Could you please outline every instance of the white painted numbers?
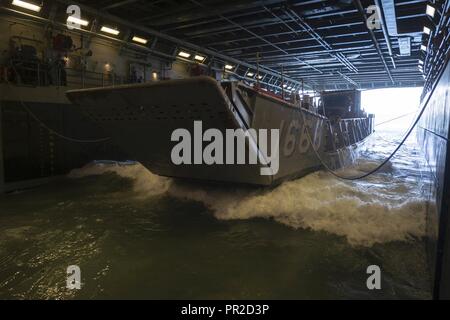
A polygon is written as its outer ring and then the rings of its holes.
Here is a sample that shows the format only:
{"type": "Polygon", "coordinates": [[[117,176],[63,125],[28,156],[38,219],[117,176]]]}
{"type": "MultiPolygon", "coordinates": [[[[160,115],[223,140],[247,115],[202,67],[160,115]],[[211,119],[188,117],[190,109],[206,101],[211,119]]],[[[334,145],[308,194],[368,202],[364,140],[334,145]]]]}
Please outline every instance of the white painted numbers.
{"type": "MultiPolygon", "coordinates": [[[[311,139],[314,145],[314,149],[318,150],[320,148],[322,141],[322,131],[323,121],[324,120],[320,119],[316,121],[306,120],[306,126],[302,126],[299,120],[293,120],[286,126],[286,130],[284,131],[283,154],[285,157],[289,157],[293,155],[296,149],[299,154],[303,154],[307,153],[310,149],[311,145],[309,140],[311,139]],[[308,132],[312,130],[312,133],[308,132]]],[[[281,126],[283,130],[284,124],[284,120],[281,126]]]]}
{"type": "Polygon", "coordinates": [[[203,121],[194,121],[193,136],[188,129],[182,128],[175,129],[171,135],[171,142],[179,142],[171,149],[171,160],[174,165],[227,165],[260,164],[264,166],[260,170],[261,176],[272,176],[278,174],[280,163],[280,142],[283,156],[288,158],[294,155],[302,155],[311,151],[311,143],[316,151],[321,147],[323,135],[323,118],[315,121],[310,119],[305,121],[306,125],[302,125],[298,119],[292,119],[287,125],[283,119],[280,125],[280,129],[226,129],[224,133],[220,129],[211,128],[203,132],[203,121]],[[203,142],[209,143],[203,149],[203,142]],[[245,162],[248,157],[248,163],[245,162]]]}
{"type": "Polygon", "coordinates": [[[367,280],[366,284],[368,289],[371,290],[381,290],[381,270],[379,266],[375,265],[372,265],[367,268],[367,274],[371,274],[370,275],[367,280]]]}

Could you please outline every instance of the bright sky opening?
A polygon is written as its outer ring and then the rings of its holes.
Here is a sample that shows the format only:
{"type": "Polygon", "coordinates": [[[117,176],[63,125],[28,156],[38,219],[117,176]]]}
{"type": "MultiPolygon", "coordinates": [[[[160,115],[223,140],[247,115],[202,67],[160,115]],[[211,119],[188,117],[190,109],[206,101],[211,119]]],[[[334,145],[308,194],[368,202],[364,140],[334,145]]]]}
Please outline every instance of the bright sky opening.
{"type": "Polygon", "coordinates": [[[362,92],[362,108],[366,110],[366,112],[375,114],[375,120],[376,130],[380,131],[393,130],[407,130],[414,120],[420,104],[420,97],[422,93],[422,87],[415,87],[413,88],[396,88],[369,90],[362,92]],[[407,114],[409,115],[393,121],[383,124],[382,123],[407,114]]]}

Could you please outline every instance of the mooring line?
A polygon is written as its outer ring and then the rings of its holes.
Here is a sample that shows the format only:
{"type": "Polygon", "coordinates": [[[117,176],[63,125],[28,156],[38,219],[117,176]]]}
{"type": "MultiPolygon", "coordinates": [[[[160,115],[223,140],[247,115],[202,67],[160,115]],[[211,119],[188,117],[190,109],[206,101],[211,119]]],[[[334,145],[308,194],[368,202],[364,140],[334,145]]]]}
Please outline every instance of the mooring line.
{"type": "MultiPolygon", "coordinates": [[[[306,126],[306,122],[304,114],[303,108],[300,108],[300,113],[302,114],[303,124],[305,126],[308,139],[311,146],[314,152],[321,163],[329,173],[340,179],[350,181],[360,180],[372,175],[377,172],[387,163],[393,158],[398,151],[404,144],[408,138],[411,134],[413,130],[417,125],[427,107],[432,94],[430,94],[427,99],[423,105],[421,110],[419,114],[413,124],[407,132],[406,136],[402,140],[400,143],[390,155],[375,168],[366,173],[359,176],[351,177],[345,177],[338,174],[332,169],[328,166],[322,158],[312,142],[312,138],[311,137],[308,129],[306,126]]],[[[438,82],[442,76],[442,72],[438,79],[438,82]]]]}
{"type": "Polygon", "coordinates": [[[21,106],[29,113],[32,118],[36,121],[43,127],[49,131],[51,133],[57,136],[62,139],[72,142],[81,143],[99,143],[108,141],[111,139],[110,137],[91,140],[86,140],[68,137],[60,133],[53,129],[48,126],[35,115],[25,104],[22,100],[20,100],[21,106]]]}
{"type": "MultiPolygon", "coordinates": [[[[51,133],[57,136],[62,139],[72,142],[79,143],[100,143],[108,141],[111,139],[110,137],[91,140],[87,140],[74,138],[69,137],[62,134],[53,129],[48,126],[42,121],[29,109],[21,98],[20,97],[19,101],[22,107],[29,113],[32,118],[36,121],[43,127],[51,133]]],[[[12,67],[16,75],[20,77],[19,72],[18,74],[17,70],[13,64],[12,67]]],[[[7,83],[8,87],[12,87],[11,83],[8,81],[7,83]]]]}

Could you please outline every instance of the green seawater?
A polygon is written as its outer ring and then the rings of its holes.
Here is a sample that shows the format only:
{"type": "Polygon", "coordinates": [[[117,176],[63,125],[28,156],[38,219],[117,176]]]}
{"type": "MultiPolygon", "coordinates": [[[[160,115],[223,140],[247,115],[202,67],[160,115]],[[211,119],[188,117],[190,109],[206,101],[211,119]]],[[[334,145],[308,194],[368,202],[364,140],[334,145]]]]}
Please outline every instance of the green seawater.
{"type": "MultiPolygon", "coordinates": [[[[199,201],[198,197],[180,196],[180,192],[153,192],[143,197],[138,195],[135,179],[111,172],[74,179],[68,177],[35,189],[0,196],[0,299],[431,299],[431,282],[427,262],[426,240],[422,223],[414,223],[423,218],[421,202],[410,204],[416,184],[412,162],[399,157],[388,172],[383,172],[367,181],[352,183],[339,182],[324,173],[316,173],[266,192],[248,196],[247,200],[237,199],[232,192],[224,197],[205,186],[199,187],[208,201],[199,201]],[[66,289],[66,268],[75,264],[81,268],[82,290],[66,289]],[[368,290],[366,283],[369,276],[366,271],[371,264],[381,268],[381,290],[368,290]],[[212,204],[219,204],[227,209],[221,213],[212,204]],[[311,194],[307,194],[308,188],[313,188],[311,194]]],[[[163,188],[157,180],[152,189],[163,188]]],[[[196,191],[194,186],[187,191],[196,191]]]]}
{"type": "Polygon", "coordinates": [[[157,196],[137,201],[130,190],[132,182],[113,173],[74,180],[68,179],[34,190],[3,196],[0,203],[0,299],[117,299],[371,299],[428,299],[430,295],[424,240],[378,244],[368,248],[350,246],[344,238],[321,232],[291,228],[268,219],[256,219],[224,221],[216,219],[201,203],[180,200],[167,196],[157,196]],[[366,286],[367,267],[374,264],[382,268],[382,291],[369,291],[366,286]],[[81,266],[82,290],[66,290],[66,268],[70,265],[81,266]]]}

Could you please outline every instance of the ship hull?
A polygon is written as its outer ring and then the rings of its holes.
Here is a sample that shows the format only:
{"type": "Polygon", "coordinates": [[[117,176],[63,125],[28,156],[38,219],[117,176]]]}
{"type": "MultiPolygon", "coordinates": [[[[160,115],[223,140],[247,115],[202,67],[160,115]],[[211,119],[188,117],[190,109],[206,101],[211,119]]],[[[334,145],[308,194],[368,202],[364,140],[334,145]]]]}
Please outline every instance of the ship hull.
{"type": "MultiPolygon", "coordinates": [[[[134,160],[139,162],[152,172],[162,176],[216,182],[234,183],[267,186],[278,184],[285,180],[300,177],[321,167],[322,163],[318,159],[318,154],[321,158],[332,159],[329,166],[338,167],[353,157],[355,146],[347,146],[339,152],[326,152],[327,118],[297,107],[273,97],[259,93],[248,88],[243,88],[231,83],[224,88],[211,78],[199,77],[189,79],[167,81],[148,84],[129,85],[116,87],[87,89],[67,92],[68,99],[79,106],[84,115],[96,123],[111,137],[112,141],[124,150],[134,160]],[[203,132],[209,129],[218,129],[226,137],[226,129],[256,129],[279,130],[279,168],[268,175],[263,175],[260,170],[271,166],[260,164],[246,164],[173,164],[172,151],[177,142],[171,138],[174,131],[181,128],[193,133],[192,139],[198,139],[195,135],[195,122],[201,122],[203,132]]],[[[250,138],[246,143],[246,149],[261,154],[257,142],[250,138]]],[[[201,147],[206,147],[209,142],[203,142],[201,147]]]]}

